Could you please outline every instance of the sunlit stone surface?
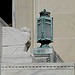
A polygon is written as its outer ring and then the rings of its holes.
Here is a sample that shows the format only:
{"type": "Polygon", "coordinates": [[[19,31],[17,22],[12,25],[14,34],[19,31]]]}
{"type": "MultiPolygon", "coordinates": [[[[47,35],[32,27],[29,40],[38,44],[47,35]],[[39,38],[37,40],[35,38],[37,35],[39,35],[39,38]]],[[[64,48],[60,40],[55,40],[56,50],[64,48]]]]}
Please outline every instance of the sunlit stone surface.
{"type": "Polygon", "coordinates": [[[2,30],[3,30],[2,41],[2,56],[1,71],[1,75],[75,75],[75,63],[48,63],[44,62],[46,63],[42,63],[34,62],[33,64],[32,59],[32,57],[34,61],[34,56],[31,55],[29,47],[30,47],[30,30],[27,28],[23,28],[20,30],[19,30],[15,28],[7,27],[3,27],[2,30]]]}

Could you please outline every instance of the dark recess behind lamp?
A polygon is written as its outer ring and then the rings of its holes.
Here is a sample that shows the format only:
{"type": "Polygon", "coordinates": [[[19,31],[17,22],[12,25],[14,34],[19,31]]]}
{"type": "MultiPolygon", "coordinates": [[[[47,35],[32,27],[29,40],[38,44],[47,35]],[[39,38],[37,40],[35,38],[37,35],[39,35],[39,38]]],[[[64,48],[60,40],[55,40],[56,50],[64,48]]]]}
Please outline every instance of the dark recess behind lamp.
{"type": "Polygon", "coordinates": [[[11,26],[12,24],[12,0],[1,0],[0,5],[0,16],[5,22],[11,26]]]}

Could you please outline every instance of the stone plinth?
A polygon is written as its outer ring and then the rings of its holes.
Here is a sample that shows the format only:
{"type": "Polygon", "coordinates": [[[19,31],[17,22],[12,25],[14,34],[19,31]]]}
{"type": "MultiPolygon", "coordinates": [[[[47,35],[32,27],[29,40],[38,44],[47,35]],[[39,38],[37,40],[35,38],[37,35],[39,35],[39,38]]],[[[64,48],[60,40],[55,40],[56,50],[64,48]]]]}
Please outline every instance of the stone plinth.
{"type": "Polygon", "coordinates": [[[51,62],[49,63],[59,62],[63,62],[63,61],[53,48],[54,47],[49,47],[51,48],[37,48],[33,49],[33,51],[34,57],[33,62],[42,63],[48,63],[51,62]]]}

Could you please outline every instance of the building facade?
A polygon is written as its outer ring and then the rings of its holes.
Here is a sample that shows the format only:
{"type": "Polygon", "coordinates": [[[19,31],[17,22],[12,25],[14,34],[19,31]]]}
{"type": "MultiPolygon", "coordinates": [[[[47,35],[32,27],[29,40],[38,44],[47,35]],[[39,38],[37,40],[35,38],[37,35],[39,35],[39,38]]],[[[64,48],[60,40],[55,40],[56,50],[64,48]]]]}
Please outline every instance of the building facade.
{"type": "Polygon", "coordinates": [[[13,6],[14,6],[12,11],[14,14],[12,16],[14,15],[13,20],[14,21],[13,26],[19,29],[24,26],[29,27],[31,30],[31,42],[32,40],[31,46],[31,50],[34,50],[32,49],[36,47],[40,44],[36,44],[36,18],[39,17],[39,12],[44,9],[46,9],[46,10],[51,12],[51,17],[53,17],[53,27],[54,43],[50,45],[53,46],[56,51],[61,57],[65,62],[75,62],[75,49],[74,51],[75,47],[75,32],[74,34],[75,30],[75,9],[74,4],[75,6],[75,1],[73,0],[13,0],[13,6]]]}

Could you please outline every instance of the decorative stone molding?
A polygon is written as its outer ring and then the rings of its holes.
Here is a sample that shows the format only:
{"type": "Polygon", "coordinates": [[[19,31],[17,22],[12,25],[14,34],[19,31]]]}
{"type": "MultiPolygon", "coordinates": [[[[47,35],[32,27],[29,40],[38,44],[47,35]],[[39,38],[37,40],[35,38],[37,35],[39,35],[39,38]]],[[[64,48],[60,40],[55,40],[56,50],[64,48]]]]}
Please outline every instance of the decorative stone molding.
{"type": "Polygon", "coordinates": [[[74,70],[75,68],[75,64],[74,66],[75,63],[65,63],[61,64],[63,63],[59,63],[55,64],[57,63],[51,63],[53,64],[47,63],[49,64],[46,63],[42,64],[44,63],[39,64],[35,63],[37,64],[27,64],[19,65],[21,64],[17,65],[8,65],[10,66],[3,65],[1,66],[3,71],[3,69],[9,69],[7,70],[12,69],[22,69],[33,70],[37,69],[35,70],[45,70],[43,69],[50,70],[74,70]]]}

